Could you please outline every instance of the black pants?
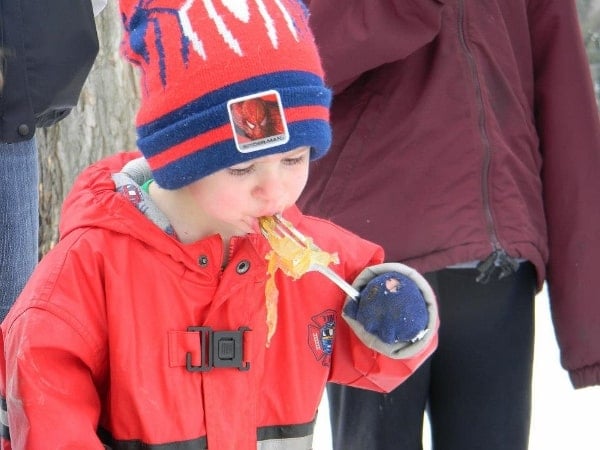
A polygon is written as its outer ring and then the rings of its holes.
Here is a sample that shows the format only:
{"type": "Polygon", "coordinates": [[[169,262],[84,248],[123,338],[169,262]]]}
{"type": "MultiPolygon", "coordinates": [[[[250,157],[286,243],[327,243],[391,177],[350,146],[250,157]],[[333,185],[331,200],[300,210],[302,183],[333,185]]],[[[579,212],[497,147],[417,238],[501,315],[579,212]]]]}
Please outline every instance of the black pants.
{"type": "Polygon", "coordinates": [[[522,263],[516,273],[501,280],[491,280],[486,284],[476,283],[476,269],[447,269],[425,275],[436,293],[440,310],[439,348],[405,383],[389,394],[384,394],[332,384],[328,386],[333,443],[336,450],[422,450],[423,413],[427,410],[432,430],[432,445],[434,450],[525,450],[528,445],[531,405],[531,387],[534,335],[535,268],[529,263],[522,263]]]}

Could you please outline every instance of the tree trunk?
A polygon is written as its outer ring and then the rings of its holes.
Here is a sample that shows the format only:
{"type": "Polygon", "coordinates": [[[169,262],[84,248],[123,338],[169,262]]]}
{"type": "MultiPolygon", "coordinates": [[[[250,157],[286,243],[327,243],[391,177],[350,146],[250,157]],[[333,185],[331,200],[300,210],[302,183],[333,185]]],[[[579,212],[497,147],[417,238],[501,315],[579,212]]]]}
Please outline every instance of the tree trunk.
{"type": "Polygon", "coordinates": [[[135,134],[134,121],[139,95],[135,72],[130,64],[126,63],[119,53],[119,48],[122,26],[118,11],[118,3],[109,1],[105,9],[96,19],[100,48],[98,56],[82,91],[77,108],[67,117],[58,124],[49,128],[37,130],[36,137],[39,151],[40,179],[39,191],[40,195],[40,258],[56,243],[58,237],[58,224],[61,206],[76,177],[85,167],[103,157],[122,150],[131,150],[135,148],[135,134]]]}

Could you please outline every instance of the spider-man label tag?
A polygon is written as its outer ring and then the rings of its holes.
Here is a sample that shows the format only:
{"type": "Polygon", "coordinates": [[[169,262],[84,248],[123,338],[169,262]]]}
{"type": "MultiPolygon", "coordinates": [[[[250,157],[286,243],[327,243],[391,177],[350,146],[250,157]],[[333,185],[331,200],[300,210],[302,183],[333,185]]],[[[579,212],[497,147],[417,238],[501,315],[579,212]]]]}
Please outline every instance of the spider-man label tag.
{"type": "Polygon", "coordinates": [[[237,149],[244,154],[273,147],[287,143],[289,139],[287,125],[280,97],[277,91],[272,90],[230,100],[227,105],[237,149]]]}

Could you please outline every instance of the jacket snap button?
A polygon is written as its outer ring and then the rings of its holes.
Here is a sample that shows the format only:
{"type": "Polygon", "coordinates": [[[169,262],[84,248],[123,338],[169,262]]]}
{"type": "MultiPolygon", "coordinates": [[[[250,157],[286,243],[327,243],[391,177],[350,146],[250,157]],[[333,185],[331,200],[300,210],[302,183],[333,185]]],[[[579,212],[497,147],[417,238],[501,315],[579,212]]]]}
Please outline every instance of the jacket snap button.
{"type": "Polygon", "coordinates": [[[250,268],[250,262],[246,260],[241,260],[237,265],[236,270],[238,274],[243,274],[247,272],[250,268]]]}
{"type": "Polygon", "coordinates": [[[198,260],[198,264],[202,267],[204,267],[208,266],[209,261],[207,256],[205,255],[201,255],[198,260]]]}
{"type": "Polygon", "coordinates": [[[17,130],[20,136],[27,136],[29,133],[29,126],[26,124],[23,124],[19,125],[17,130]]]}

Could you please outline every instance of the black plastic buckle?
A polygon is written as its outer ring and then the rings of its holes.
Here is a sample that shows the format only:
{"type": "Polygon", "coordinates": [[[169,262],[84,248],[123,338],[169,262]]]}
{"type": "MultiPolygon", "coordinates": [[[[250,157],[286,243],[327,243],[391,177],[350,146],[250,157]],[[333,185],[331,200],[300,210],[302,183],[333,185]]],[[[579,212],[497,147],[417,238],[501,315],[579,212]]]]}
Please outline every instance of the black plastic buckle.
{"type": "Polygon", "coordinates": [[[187,327],[187,331],[198,332],[200,343],[201,365],[192,365],[192,353],[186,352],[186,366],[187,370],[192,372],[203,371],[208,371],[213,368],[230,367],[236,368],[241,371],[249,370],[251,364],[247,363],[243,364],[243,335],[245,331],[250,331],[250,327],[241,327],[236,331],[213,331],[211,327],[187,327]]]}

